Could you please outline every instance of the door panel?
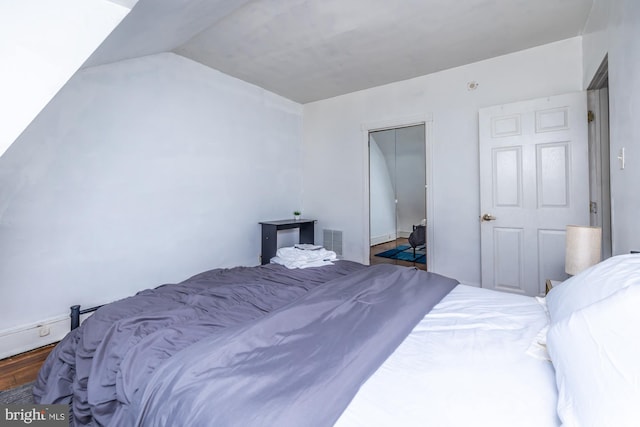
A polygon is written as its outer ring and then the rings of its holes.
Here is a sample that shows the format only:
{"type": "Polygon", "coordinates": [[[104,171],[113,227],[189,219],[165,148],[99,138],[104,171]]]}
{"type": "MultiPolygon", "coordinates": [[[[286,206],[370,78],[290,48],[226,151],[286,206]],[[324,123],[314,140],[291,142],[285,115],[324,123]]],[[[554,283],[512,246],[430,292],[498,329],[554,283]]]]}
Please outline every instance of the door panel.
{"type": "Polygon", "coordinates": [[[536,146],[537,151],[536,156],[537,175],[538,203],[539,208],[564,207],[569,207],[570,203],[569,198],[569,185],[570,181],[569,170],[569,142],[562,142],[560,143],[541,144],[536,146]]]}
{"type": "Polygon", "coordinates": [[[524,277],[524,266],[523,262],[524,242],[524,230],[520,228],[495,227],[493,231],[494,240],[495,262],[494,266],[495,272],[495,284],[494,288],[499,289],[518,292],[523,287],[524,277]]]}
{"type": "Polygon", "coordinates": [[[540,229],[538,232],[538,255],[540,267],[540,277],[544,279],[548,278],[556,280],[560,280],[566,276],[564,269],[565,245],[565,230],[540,229]],[[557,260],[563,260],[559,264],[557,260]]]}
{"type": "Polygon", "coordinates": [[[586,93],[581,92],[485,108],[479,111],[481,211],[479,215],[489,214],[488,221],[481,220],[482,287],[529,295],[543,295],[545,279],[564,279],[564,250],[566,224],[589,225],[589,203],[586,93]]]}
{"type": "Polygon", "coordinates": [[[501,207],[515,207],[520,206],[522,198],[521,178],[522,176],[521,167],[522,163],[521,158],[521,147],[509,147],[507,148],[499,148],[493,150],[493,166],[494,205],[501,207]]]}

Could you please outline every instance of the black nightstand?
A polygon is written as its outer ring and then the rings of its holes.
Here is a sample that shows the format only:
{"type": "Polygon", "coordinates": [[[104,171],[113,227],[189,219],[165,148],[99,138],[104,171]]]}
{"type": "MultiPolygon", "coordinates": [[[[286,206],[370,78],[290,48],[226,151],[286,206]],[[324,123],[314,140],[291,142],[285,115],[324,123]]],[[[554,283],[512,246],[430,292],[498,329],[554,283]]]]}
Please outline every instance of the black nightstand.
{"type": "Polygon", "coordinates": [[[314,227],[316,220],[306,219],[295,220],[291,219],[289,220],[280,220],[259,222],[262,226],[262,240],[261,263],[263,265],[268,264],[272,257],[276,256],[277,246],[277,232],[280,230],[299,228],[299,243],[314,244],[314,227]]]}
{"type": "Polygon", "coordinates": [[[548,294],[548,293],[552,288],[560,283],[561,283],[561,281],[551,280],[552,279],[547,279],[545,283],[546,285],[545,295],[548,294]]]}

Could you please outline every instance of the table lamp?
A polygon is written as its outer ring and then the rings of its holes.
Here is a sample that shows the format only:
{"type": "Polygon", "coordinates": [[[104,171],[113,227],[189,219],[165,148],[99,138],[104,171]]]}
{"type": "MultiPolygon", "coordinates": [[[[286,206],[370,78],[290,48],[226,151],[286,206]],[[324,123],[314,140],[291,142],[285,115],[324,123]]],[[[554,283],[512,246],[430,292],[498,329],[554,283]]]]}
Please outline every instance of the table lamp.
{"type": "Polygon", "coordinates": [[[598,227],[567,225],[566,232],[565,272],[570,275],[575,275],[587,268],[601,261],[601,251],[602,229],[598,227]]]}

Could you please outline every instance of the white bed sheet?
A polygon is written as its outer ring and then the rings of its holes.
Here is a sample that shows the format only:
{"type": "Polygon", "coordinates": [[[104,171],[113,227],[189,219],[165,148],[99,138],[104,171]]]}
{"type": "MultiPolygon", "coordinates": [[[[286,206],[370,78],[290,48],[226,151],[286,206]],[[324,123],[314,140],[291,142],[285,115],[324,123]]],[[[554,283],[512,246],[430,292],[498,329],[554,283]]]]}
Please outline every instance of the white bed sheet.
{"type": "Polygon", "coordinates": [[[509,294],[463,285],[459,285],[448,295],[418,324],[407,338],[362,387],[336,424],[340,427],[371,426],[451,426],[534,427],[559,426],[560,422],[556,415],[557,393],[552,365],[540,351],[536,357],[538,336],[543,336],[549,321],[545,306],[535,298],[509,294]]]}

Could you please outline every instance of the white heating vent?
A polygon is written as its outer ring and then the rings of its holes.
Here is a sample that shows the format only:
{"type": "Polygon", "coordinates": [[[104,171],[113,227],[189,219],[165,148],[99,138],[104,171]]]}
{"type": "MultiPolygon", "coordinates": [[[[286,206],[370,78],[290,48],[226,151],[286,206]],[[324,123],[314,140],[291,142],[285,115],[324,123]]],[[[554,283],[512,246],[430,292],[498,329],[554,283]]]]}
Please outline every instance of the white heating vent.
{"type": "Polygon", "coordinates": [[[330,250],[335,252],[338,257],[341,257],[343,254],[343,235],[342,231],[336,230],[323,229],[323,245],[325,249],[330,250]]]}

